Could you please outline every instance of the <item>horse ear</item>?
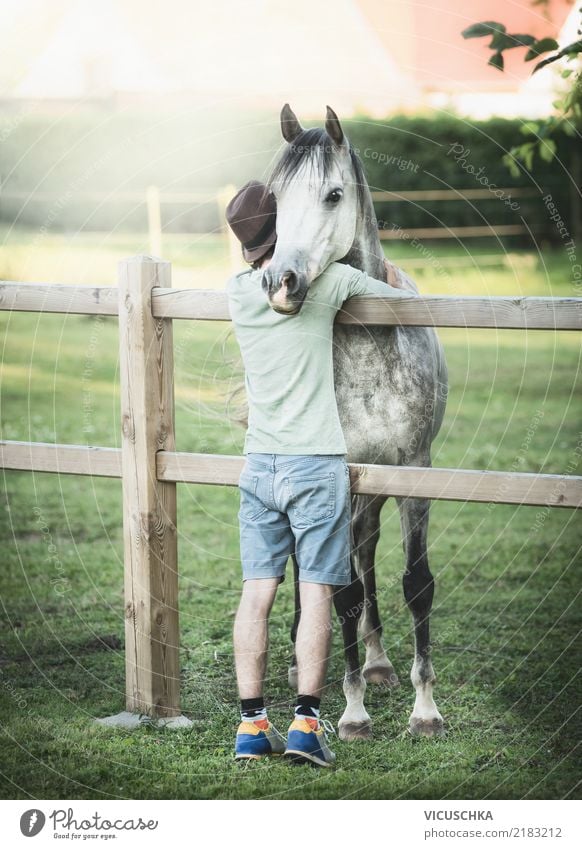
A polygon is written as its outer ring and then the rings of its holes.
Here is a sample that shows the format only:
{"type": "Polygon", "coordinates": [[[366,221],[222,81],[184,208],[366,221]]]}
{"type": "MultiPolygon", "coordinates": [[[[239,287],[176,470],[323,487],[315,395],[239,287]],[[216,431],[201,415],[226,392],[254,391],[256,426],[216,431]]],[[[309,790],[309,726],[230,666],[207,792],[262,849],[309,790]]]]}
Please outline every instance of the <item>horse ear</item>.
{"type": "Polygon", "coordinates": [[[280,117],[282,134],[285,140],[290,143],[301,133],[304,131],[293,111],[287,102],[282,108],[280,117]]]}
{"type": "Polygon", "coordinates": [[[337,147],[340,147],[346,143],[345,137],[338,117],[334,110],[330,106],[326,106],[326,119],[325,128],[327,133],[337,147]]]}

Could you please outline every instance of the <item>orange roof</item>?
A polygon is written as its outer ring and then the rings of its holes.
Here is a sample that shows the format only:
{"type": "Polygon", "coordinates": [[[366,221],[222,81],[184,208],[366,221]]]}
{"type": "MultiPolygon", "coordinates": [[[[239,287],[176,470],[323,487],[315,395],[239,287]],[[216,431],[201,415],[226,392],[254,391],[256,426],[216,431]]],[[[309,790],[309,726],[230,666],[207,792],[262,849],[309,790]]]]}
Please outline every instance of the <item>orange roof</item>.
{"type": "Polygon", "coordinates": [[[572,8],[573,0],[549,0],[547,7],[540,5],[533,7],[528,0],[465,0],[461,3],[441,0],[357,0],[359,7],[368,20],[387,51],[396,61],[402,70],[424,89],[455,90],[473,88],[477,90],[490,89],[513,89],[530,76],[534,63],[524,63],[525,48],[518,48],[505,51],[505,73],[486,64],[492,53],[487,47],[490,38],[464,40],[460,32],[470,25],[482,21],[494,21],[505,24],[509,34],[529,34],[539,37],[556,37],[572,8]]]}

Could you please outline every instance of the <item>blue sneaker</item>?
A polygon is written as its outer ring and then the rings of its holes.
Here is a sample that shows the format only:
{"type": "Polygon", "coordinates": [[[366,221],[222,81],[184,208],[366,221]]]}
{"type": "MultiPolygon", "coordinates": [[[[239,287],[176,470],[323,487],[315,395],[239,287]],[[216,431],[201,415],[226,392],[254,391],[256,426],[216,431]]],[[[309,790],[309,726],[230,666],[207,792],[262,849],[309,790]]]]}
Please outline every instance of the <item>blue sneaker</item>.
{"type": "Polygon", "coordinates": [[[321,721],[306,717],[304,718],[295,718],[289,728],[285,757],[297,763],[311,763],[323,767],[331,767],[335,761],[335,755],[329,748],[327,742],[326,731],[334,733],[334,728],[325,720],[321,721]]]}
{"type": "Polygon", "coordinates": [[[243,720],[238,727],[235,745],[235,760],[256,760],[269,755],[284,755],[286,744],[285,740],[275,728],[267,719],[253,721],[243,720]]]}

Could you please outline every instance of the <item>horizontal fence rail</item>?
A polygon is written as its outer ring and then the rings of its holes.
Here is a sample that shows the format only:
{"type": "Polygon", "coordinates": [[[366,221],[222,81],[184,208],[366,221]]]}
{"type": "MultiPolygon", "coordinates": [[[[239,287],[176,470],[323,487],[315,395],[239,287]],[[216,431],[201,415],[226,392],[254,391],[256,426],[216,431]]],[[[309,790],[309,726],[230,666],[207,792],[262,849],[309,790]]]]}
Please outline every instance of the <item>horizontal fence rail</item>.
{"type": "MultiPolygon", "coordinates": [[[[544,474],[396,466],[349,463],[352,492],[367,495],[412,496],[438,500],[473,502],[495,502],[504,504],[582,508],[582,477],[544,474]]],[[[15,470],[121,478],[122,474],[121,451],[114,448],[5,441],[0,441],[0,467],[15,470]]],[[[245,460],[237,456],[163,451],[156,452],[156,478],[163,482],[236,486],[245,460]]]]}
{"type": "MultiPolygon", "coordinates": [[[[392,202],[404,200],[427,201],[458,201],[482,199],[492,199],[491,189],[459,188],[450,188],[448,189],[426,190],[406,190],[396,191],[372,190],[371,194],[373,201],[392,202]]],[[[498,190],[515,197],[531,197],[538,196],[539,192],[535,189],[529,188],[518,188],[514,187],[498,190]]]]}
{"type": "MultiPolygon", "coordinates": [[[[512,473],[436,468],[404,467],[384,465],[349,463],[352,492],[370,495],[411,496],[431,499],[530,505],[535,506],[582,507],[582,477],[520,473],[512,473]]],[[[176,482],[236,485],[244,460],[226,455],[211,455],[175,452],[157,452],[157,474],[159,479],[176,482]]]]}
{"type": "MultiPolygon", "coordinates": [[[[385,298],[379,295],[361,296],[347,300],[337,315],[337,322],[358,324],[523,329],[582,330],[582,299],[572,298],[500,297],[444,296],[414,296],[394,293],[385,298]]],[[[152,311],[155,316],[166,318],[230,320],[226,293],[212,290],[164,290],[157,288],[152,290],[152,311]]]]}
{"type": "Polygon", "coordinates": [[[119,287],[103,287],[41,283],[25,283],[9,281],[0,281],[0,310],[22,312],[43,312],[50,313],[118,315],[119,287]]]}
{"type": "Polygon", "coordinates": [[[399,227],[392,229],[381,229],[377,232],[381,241],[392,240],[401,240],[404,232],[409,238],[424,239],[447,239],[480,238],[484,237],[497,238],[503,236],[523,235],[529,232],[524,225],[488,224],[490,225],[481,225],[426,228],[409,228],[403,229],[399,227]]]}
{"type": "MultiPolygon", "coordinates": [[[[337,314],[337,322],[373,325],[390,325],[543,330],[582,330],[582,298],[574,298],[447,296],[413,296],[397,292],[385,298],[378,295],[356,297],[348,300],[337,314]]],[[[119,294],[117,287],[100,287],[2,281],[0,285],[0,310],[9,311],[117,315],[119,294]]],[[[154,287],[151,291],[152,315],[157,318],[228,321],[230,317],[226,292],[218,290],[184,289],[154,287]]]]}
{"type": "MultiPolygon", "coordinates": [[[[372,200],[394,202],[405,200],[432,201],[460,201],[470,199],[492,199],[491,189],[457,188],[431,190],[407,190],[395,191],[371,190],[372,200]]],[[[75,191],[75,199],[99,203],[132,203],[143,204],[147,203],[147,192],[129,191],[100,192],[95,191],[75,191]]],[[[159,192],[160,203],[184,204],[218,202],[222,195],[223,190],[216,192],[159,192]]],[[[12,190],[1,190],[0,200],[21,200],[41,202],[56,202],[60,197],[59,193],[38,191],[29,192],[12,190]]],[[[511,187],[496,190],[515,197],[532,197],[540,194],[537,190],[529,188],[511,187]]]]}
{"type": "Polygon", "coordinates": [[[122,478],[121,450],[116,448],[65,444],[21,442],[22,441],[0,440],[0,468],[13,470],[43,472],[103,477],[122,478]]]}

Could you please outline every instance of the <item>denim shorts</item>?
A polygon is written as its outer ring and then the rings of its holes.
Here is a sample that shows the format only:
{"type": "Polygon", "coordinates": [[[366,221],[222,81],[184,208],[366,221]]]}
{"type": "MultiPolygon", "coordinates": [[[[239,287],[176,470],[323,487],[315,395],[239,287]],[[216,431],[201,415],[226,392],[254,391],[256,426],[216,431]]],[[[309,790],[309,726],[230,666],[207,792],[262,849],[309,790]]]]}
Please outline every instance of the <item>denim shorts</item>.
{"type": "Polygon", "coordinates": [[[243,579],[276,578],[283,580],[288,559],[292,553],[296,554],[299,570],[299,580],[330,585],[344,585],[350,582],[351,524],[351,504],[349,470],[344,455],[292,455],[257,453],[246,454],[246,462],[239,479],[240,501],[239,517],[240,545],[243,579]]]}

